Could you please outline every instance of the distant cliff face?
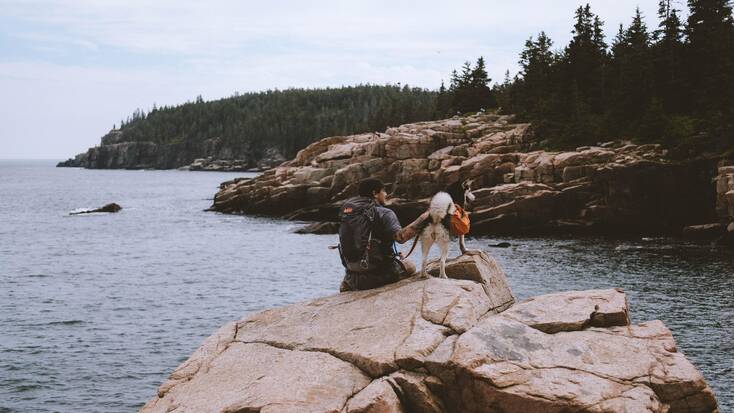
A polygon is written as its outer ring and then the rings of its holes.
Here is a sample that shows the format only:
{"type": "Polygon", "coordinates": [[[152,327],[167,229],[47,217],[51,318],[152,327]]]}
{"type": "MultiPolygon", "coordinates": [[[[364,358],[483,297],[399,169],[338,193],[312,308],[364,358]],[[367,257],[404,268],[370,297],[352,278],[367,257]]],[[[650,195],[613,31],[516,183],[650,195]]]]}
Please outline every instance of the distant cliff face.
{"type": "Polygon", "coordinates": [[[58,165],[94,168],[151,168],[166,169],[190,166],[192,170],[232,170],[265,169],[276,166],[316,140],[328,136],[339,136],[375,130],[383,130],[391,125],[434,119],[438,115],[436,104],[437,93],[426,89],[394,85],[360,85],[336,88],[272,90],[244,94],[208,101],[202,99],[173,106],[155,107],[148,112],[138,110],[101,139],[101,145],[58,165]]]}
{"type": "Polygon", "coordinates": [[[118,130],[113,130],[101,138],[101,144],[58,164],[59,167],[82,167],[92,169],[164,169],[185,168],[195,170],[209,170],[242,171],[253,169],[267,169],[278,165],[286,160],[276,148],[267,148],[262,156],[257,156],[248,148],[241,150],[236,150],[227,146],[218,138],[211,138],[198,143],[183,143],[161,144],[145,141],[126,142],[122,140],[122,133],[118,130]]]}

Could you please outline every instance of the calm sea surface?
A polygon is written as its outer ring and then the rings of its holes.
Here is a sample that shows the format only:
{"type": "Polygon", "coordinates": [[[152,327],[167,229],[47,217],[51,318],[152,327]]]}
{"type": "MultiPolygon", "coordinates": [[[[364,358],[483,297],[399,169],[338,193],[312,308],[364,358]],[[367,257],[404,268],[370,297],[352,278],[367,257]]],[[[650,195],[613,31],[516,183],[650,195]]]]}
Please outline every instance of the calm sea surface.
{"type": "MultiPolygon", "coordinates": [[[[337,255],[326,246],[335,243],[336,235],[292,235],[297,223],[265,218],[234,216],[205,212],[219,183],[243,174],[169,171],[112,171],[54,168],[52,162],[0,161],[0,412],[134,412],[153,395],[161,381],[219,326],[250,312],[335,293],[342,275],[337,255]],[[67,215],[72,210],[99,206],[114,201],[125,208],[118,214],[67,215]]],[[[503,267],[518,299],[560,290],[621,287],[628,291],[634,322],[660,318],[673,332],[681,350],[694,362],[717,393],[722,413],[734,410],[734,253],[667,239],[638,239],[484,238],[470,240],[470,247],[487,249],[503,267]],[[488,243],[511,242],[511,248],[487,248],[488,243]]]]}

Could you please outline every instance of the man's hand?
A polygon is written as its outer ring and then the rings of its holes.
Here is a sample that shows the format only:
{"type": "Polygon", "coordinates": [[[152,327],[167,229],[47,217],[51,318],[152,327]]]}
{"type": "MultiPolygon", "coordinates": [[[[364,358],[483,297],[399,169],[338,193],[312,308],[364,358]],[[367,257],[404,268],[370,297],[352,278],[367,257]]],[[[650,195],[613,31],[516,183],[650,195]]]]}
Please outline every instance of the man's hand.
{"type": "Polygon", "coordinates": [[[428,210],[423,213],[413,222],[407,226],[403,228],[394,235],[394,240],[401,244],[412,238],[417,234],[418,226],[430,216],[429,212],[428,210]]]}
{"type": "Polygon", "coordinates": [[[430,212],[431,211],[427,210],[419,216],[420,221],[422,222],[426,220],[430,216],[430,212]]]}

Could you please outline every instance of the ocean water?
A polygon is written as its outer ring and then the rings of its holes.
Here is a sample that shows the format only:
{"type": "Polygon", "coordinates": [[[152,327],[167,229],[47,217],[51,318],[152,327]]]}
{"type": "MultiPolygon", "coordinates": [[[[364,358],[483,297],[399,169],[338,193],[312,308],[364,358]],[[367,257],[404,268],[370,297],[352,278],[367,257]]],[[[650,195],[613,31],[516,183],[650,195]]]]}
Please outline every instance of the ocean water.
{"type": "MultiPolygon", "coordinates": [[[[244,174],[170,171],[115,171],[54,168],[52,162],[0,161],[0,412],[135,412],[155,393],[158,385],[210,334],[224,323],[254,311],[336,293],[342,274],[338,256],[326,247],[336,242],[336,235],[292,235],[298,223],[260,217],[230,216],[206,211],[219,183],[244,174]],[[100,206],[115,201],[124,208],[117,214],[68,215],[69,211],[100,206]]],[[[504,268],[517,299],[560,290],[619,287],[627,290],[634,322],[661,318],[673,332],[681,350],[700,369],[716,393],[723,413],[734,410],[734,253],[671,239],[535,238],[486,238],[469,239],[469,247],[486,249],[504,268]],[[488,244],[505,241],[512,243],[510,248],[488,248],[488,244]]]]}

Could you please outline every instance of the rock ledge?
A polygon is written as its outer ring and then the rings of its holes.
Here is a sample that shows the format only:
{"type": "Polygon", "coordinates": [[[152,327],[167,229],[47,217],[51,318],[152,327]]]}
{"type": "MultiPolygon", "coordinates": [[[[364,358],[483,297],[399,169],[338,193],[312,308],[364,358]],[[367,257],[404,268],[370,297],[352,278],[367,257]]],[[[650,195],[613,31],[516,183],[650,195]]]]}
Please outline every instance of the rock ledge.
{"type": "MultiPolygon", "coordinates": [[[[306,221],[336,221],[338,208],[345,199],[356,195],[359,181],[368,177],[380,177],[387,185],[391,206],[402,221],[410,222],[426,208],[431,196],[441,189],[453,192],[464,181],[471,181],[476,198],[472,206],[472,235],[508,233],[582,233],[629,234],[660,233],[679,234],[684,226],[706,222],[714,216],[712,166],[709,162],[677,162],[668,158],[666,150],[659,145],[635,145],[625,141],[617,141],[560,152],[537,150],[539,139],[527,123],[516,123],[511,115],[481,114],[403,125],[380,132],[324,138],[299,151],[295,158],[250,180],[221,186],[210,210],[238,214],[262,214],[306,221]]],[[[717,187],[724,189],[723,179],[717,187]]]]}
{"type": "Polygon", "coordinates": [[[162,385],[140,412],[225,412],[229,413],[320,412],[348,413],[385,412],[660,412],[717,412],[715,397],[696,368],[678,351],[671,333],[659,320],[631,326],[625,293],[617,289],[566,292],[539,296],[516,305],[501,268],[487,255],[463,256],[448,262],[449,279],[410,279],[375,290],[346,293],[256,313],[226,325],[207,339],[162,385]]]}

